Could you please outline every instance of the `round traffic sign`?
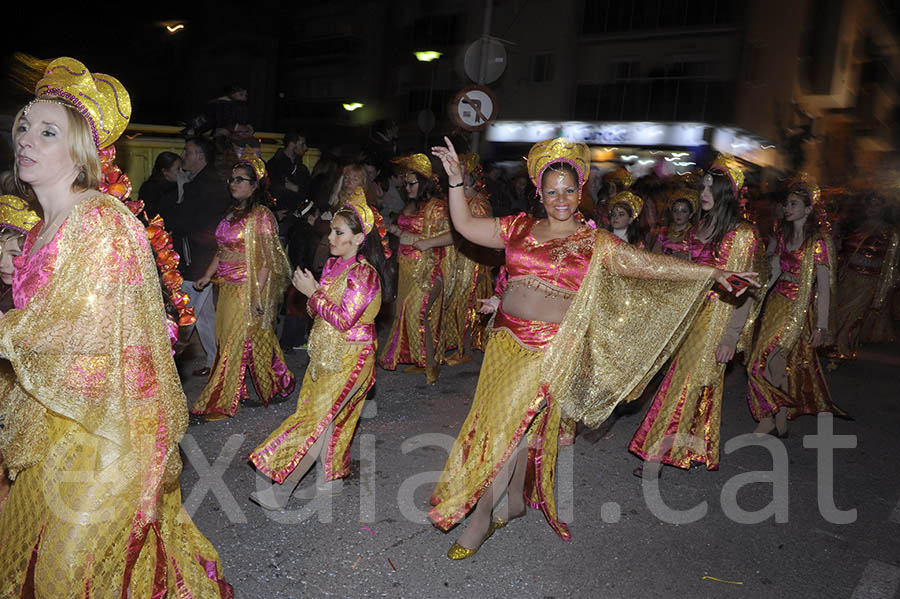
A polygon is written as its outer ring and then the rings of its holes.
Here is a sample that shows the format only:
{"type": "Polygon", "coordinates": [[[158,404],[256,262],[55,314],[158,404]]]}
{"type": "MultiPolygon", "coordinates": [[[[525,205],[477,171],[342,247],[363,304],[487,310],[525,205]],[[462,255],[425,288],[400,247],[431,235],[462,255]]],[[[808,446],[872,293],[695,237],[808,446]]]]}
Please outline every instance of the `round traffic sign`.
{"type": "Polygon", "coordinates": [[[497,102],[493,93],[489,88],[482,86],[469,86],[457,93],[450,106],[450,117],[459,127],[471,131],[480,131],[486,128],[489,123],[496,118],[498,110],[497,102]]]}

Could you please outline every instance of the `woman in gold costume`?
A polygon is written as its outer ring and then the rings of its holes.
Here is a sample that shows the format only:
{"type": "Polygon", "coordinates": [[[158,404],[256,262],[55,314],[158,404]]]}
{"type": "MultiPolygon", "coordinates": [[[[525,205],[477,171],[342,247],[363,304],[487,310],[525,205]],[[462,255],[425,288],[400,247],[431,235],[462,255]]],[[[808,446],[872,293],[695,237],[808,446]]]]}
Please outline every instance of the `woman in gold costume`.
{"type": "Polygon", "coordinates": [[[836,370],[842,360],[855,359],[859,346],[863,343],[890,341],[893,337],[889,302],[890,295],[898,281],[898,261],[900,257],[900,234],[888,224],[886,217],[885,200],[876,193],[868,192],[864,197],[862,219],[843,234],[838,279],[835,345],[829,355],[828,370],[836,370]]]}
{"type": "Polygon", "coordinates": [[[638,248],[645,249],[642,232],[638,218],[641,213],[643,205],[643,199],[631,191],[626,190],[618,193],[613,199],[610,204],[609,216],[610,220],[609,230],[620,239],[638,248]]]}
{"type": "Polygon", "coordinates": [[[748,361],[748,397],[751,414],[759,424],[755,432],[761,434],[774,432],[780,437],[787,436],[787,419],[798,415],[828,412],[841,416],[846,416],[832,401],[816,352],[825,341],[830,331],[831,299],[834,295],[834,248],[828,233],[830,229],[818,185],[804,178],[791,185],[772,244],[770,286],[773,282],[763,307],[759,331],[748,361]]]}
{"type": "MultiPolygon", "coordinates": [[[[736,353],[748,348],[756,306],[751,297],[738,298],[722,289],[714,288],[709,294],[697,319],[675,357],[653,399],[647,414],[631,441],[629,449],[644,460],[688,469],[694,463],[705,464],[707,469],[718,469],[722,394],[725,366],[736,353]]],[[[740,191],[743,186],[743,173],[728,156],[720,155],[703,178],[700,199],[703,212],[699,226],[691,230],[688,247],[692,262],[730,270],[765,271],[764,253],[757,230],[740,216],[740,191]]],[[[642,465],[633,472],[640,477],[643,471],[642,465]]]]}
{"type": "Polygon", "coordinates": [[[712,277],[727,284],[726,272],[640,251],[607,232],[585,225],[576,212],[590,162],[588,146],[559,139],[538,143],[530,150],[526,166],[549,216],[537,220],[522,214],[500,218],[473,217],[457,184],[462,182],[461,164],[450,141],[445,138],[447,146],[433,148],[449,176],[451,212],[455,228],[475,245],[505,250],[508,281],[490,333],[475,397],[431,499],[430,518],[444,531],[456,525],[474,508],[466,529],[447,554],[452,559],[469,558],[494,531],[526,513],[526,505],[541,510],[551,526],[564,540],[570,537],[567,527],[555,517],[554,476],[561,416],[570,416],[594,427],[605,419],[618,402],[636,398],[654,370],[665,360],[699,305],[712,277]],[[504,492],[508,495],[504,508],[494,509],[504,492]]]}
{"type": "Polygon", "coordinates": [[[27,234],[23,254],[17,261],[13,287],[15,306],[0,319],[0,354],[9,359],[17,377],[8,403],[3,406],[0,448],[14,481],[0,521],[0,597],[82,598],[87,597],[233,597],[233,590],[223,579],[216,552],[181,507],[179,442],[187,426],[185,399],[173,359],[156,266],[144,227],[121,201],[97,191],[102,171],[97,151],[111,145],[125,129],[131,110],[129,95],[115,78],[89,71],[75,59],[60,58],[50,62],[36,88],[36,97],[14,120],[17,178],[42,207],[44,219],[27,234]]]}
{"type": "Polygon", "coordinates": [[[445,340],[442,330],[445,310],[444,289],[452,275],[451,260],[447,260],[448,251],[453,251],[448,205],[434,178],[431,162],[425,154],[414,154],[396,161],[403,170],[404,184],[410,203],[389,230],[400,238],[398,257],[398,287],[394,318],[385,347],[378,362],[385,370],[395,370],[398,364],[412,364],[403,371],[409,373],[425,373],[428,385],[437,382],[440,372],[439,363],[443,360],[445,340]]]}
{"type": "MultiPolygon", "coordinates": [[[[457,348],[457,353],[446,358],[446,363],[451,366],[469,362],[472,358],[471,351],[473,347],[484,349],[484,326],[482,318],[478,313],[481,301],[490,298],[492,294],[490,267],[484,263],[486,250],[470,243],[460,236],[456,236],[454,243],[456,250],[453,263],[452,288],[445,293],[448,305],[444,322],[444,335],[446,339],[446,348],[457,348]]],[[[478,154],[468,153],[459,157],[463,168],[463,193],[472,215],[479,218],[492,216],[492,208],[484,192],[478,154]]]]}
{"type": "Polygon", "coordinates": [[[290,266],[278,239],[278,227],[274,215],[265,205],[269,199],[266,189],[265,163],[251,151],[234,168],[228,182],[234,202],[232,209],[216,228],[218,250],[207,271],[194,285],[201,291],[215,275],[219,289],[216,317],[217,351],[208,383],[190,411],[212,420],[233,416],[239,408],[240,401],[249,397],[245,375],[249,370],[260,399],[266,404],[277,395],[285,397],[293,391],[296,379],[287,367],[274,330],[279,308],[290,277],[290,266]]]}
{"type": "Polygon", "coordinates": [[[689,259],[688,245],[688,237],[693,225],[693,217],[698,212],[699,204],[699,196],[695,189],[677,188],[671,192],[667,211],[668,224],[662,227],[658,233],[657,238],[653,246],[652,251],[685,259],[689,259]]]}
{"type": "Polygon", "coordinates": [[[349,472],[350,458],[349,450],[366,395],[374,383],[376,336],[374,320],[380,310],[382,289],[381,278],[385,260],[372,209],[367,205],[362,188],[357,188],[356,194],[332,217],[329,241],[331,254],[318,284],[309,272],[297,270],[294,274],[294,286],[310,299],[306,306],[315,319],[310,338],[309,351],[310,360],[298,398],[297,411],[250,454],[250,461],[264,474],[279,484],[251,494],[251,499],[266,509],[282,509],[303,477],[317,461],[320,466],[320,481],[297,494],[309,499],[318,494],[334,494],[340,491],[342,480],[349,472]]]}

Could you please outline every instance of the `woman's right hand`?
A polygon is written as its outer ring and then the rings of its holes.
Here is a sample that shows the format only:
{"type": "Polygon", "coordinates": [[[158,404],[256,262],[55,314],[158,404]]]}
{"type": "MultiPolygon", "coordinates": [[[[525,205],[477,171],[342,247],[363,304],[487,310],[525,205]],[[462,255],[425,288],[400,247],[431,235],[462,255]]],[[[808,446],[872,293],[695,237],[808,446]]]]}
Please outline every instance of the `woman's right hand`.
{"type": "Polygon", "coordinates": [[[309,298],[319,287],[319,286],[314,276],[308,269],[302,269],[298,267],[294,272],[292,278],[292,283],[295,288],[309,298]]]}
{"type": "Polygon", "coordinates": [[[490,314],[494,313],[498,310],[500,303],[500,299],[496,296],[492,296],[491,298],[485,299],[478,299],[477,301],[481,303],[477,310],[477,313],[482,314],[490,314]]]}
{"type": "Polygon", "coordinates": [[[445,136],[444,139],[446,146],[433,146],[432,153],[440,159],[448,176],[448,183],[455,187],[462,183],[462,171],[459,160],[459,157],[452,143],[449,138],[445,136]]]}
{"type": "Polygon", "coordinates": [[[210,284],[210,277],[204,276],[199,279],[193,283],[193,288],[197,291],[201,291],[210,284]]]}

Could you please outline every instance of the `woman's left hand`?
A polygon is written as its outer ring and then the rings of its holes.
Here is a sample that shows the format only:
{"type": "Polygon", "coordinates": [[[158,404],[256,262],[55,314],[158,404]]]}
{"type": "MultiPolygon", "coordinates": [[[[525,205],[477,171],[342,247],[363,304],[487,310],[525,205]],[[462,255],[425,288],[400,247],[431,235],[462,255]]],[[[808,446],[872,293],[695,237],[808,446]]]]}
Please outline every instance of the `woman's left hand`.
{"type": "Polygon", "coordinates": [[[727,342],[722,342],[718,347],[715,355],[717,363],[723,364],[731,361],[734,356],[735,350],[735,346],[727,342]]]}
{"type": "Polygon", "coordinates": [[[416,241],[412,244],[415,249],[422,251],[428,250],[432,248],[430,241],[425,239],[421,239],[416,241]]]}
{"type": "Polygon", "coordinates": [[[812,331],[809,339],[809,343],[813,348],[817,348],[822,346],[824,342],[825,335],[825,331],[821,328],[817,328],[812,331]]]}
{"type": "Polygon", "coordinates": [[[744,287],[734,292],[732,286],[728,279],[729,277],[734,276],[738,277],[747,281],[749,285],[758,288],[762,287],[757,278],[759,273],[755,272],[738,272],[715,269],[713,279],[727,291],[732,293],[737,297],[741,296],[748,287],[744,287]]]}
{"type": "Polygon", "coordinates": [[[314,276],[308,269],[303,269],[297,268],[294,272],[292,278],[292,282],[295,288],[306,296],[309,297],[317,290],[319,286],[314,276]]]}

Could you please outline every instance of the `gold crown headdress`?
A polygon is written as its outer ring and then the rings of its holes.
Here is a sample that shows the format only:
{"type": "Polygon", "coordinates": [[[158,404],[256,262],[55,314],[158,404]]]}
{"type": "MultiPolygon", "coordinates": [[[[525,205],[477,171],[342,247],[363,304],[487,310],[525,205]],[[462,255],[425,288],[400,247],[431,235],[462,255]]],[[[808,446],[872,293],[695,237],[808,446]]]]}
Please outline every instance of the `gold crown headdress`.
{"type": "Polygon", "coordinates": [[[699,195],[697,191],[693,189],[675,188],[669,194],[668,203],[671,208],[677,201],[686,201],[690,204],[692,213],[696,213],[699,208],[699,195]]]}
{"type": "Polygon", "coordinates": [[[632,174],[624,167],[620,167],[607,172],[603,175],[602,180],[605,183],[613,183],[625,189],[629,189],[634,181],[632,174]]]}
{"type": "Polygon", "coordinates": [[[266,175],[266,167],[265,163],[258,155],[253,148],[249,146],[245,146],[239,158],[239,164],[247,164],[251,166],[258,181],[262,181],[266,175]]]}
{"type": "Polygon", "coordinates": [[[28,233],[40,219],[37,213],[29,207],[28,203],[23,199],[14,195],[2,195],[0,198],[0,228],[10,228],[23,233],[28,233]]]}
{"type": "Polygon", "coordinates": [[[357,187],[353,192],[350,198],[344,205],[355,213],[362,227],[364,234],[368,235],[374,227],[375,221],[374,213],[371,208],[367,203],[364,191],[362,187],[357,187]]]}
{"type": "Polygon", "coordinates": [[[730,179],[736,198],[740,200],[741,196],[741,192],[744,186],[744,174],[738,162],[732,155],[724,153],[720,153],[710,167],[710,170],[718,170],[726,174],[730,179]]]}
{"type": "Polygon", "coordinates": [[[430,178],[433,172],[432,163],[426,154],[419,153],[396,159],[392,162],[407,170],[415,172],[420,174],[426,178],[430,178]]]}
{"type": "Polygon", "coordinates": [[[50,62],[35,89],[36,99],[25,108],[24,115],[34,103],[57,100],[64,100],[71,104],[89,123],[96,149],[100,150],[114,143],[124,131],[130,119],[132,107],[129,94],[116,78],[102,73],[91,73],[80,61],[67,57],[61,57],[50,62]]]}
{"type": "Polygon", "coordinates": [[[463,167],[465,174],[476,174],[476,173],[480,167],[480,158],[478,154],[473,152],[465,153],[459,156],[460,159],[460,163],[463,167]]]}
{"type": "Polygon", "coordinates": [[[830,232],[831,226],[823,197],[819,185],[805,172],[801,172],[787,184],[789,189],[798,187],[804,189],[809,196],[811,205],[820,229],[826,232],[830,232]]]}
{"type": "Polygon", "coordinates": [[[619,203],[623,203],[629,206],[631,210],[633,220],[637,218],[641,212],[643,204],[642,198],[630,191],[626,190],[618,193],[611,204],[614,206],[619,203]]]}
{"type": "Polygon", "coordinates": [[[530,150],[527,159],[527,170],[530,178],[535,187],[541,189],[541,178],[546,168],[555,163],[562,162],[569,164],[575,169],[578,175],[578,182],[579,188],[583,187],[590,165],[590,151],[587,145],[582,143],[569,141],[564,138],[557,138],[536,143],[530,150]]]}

